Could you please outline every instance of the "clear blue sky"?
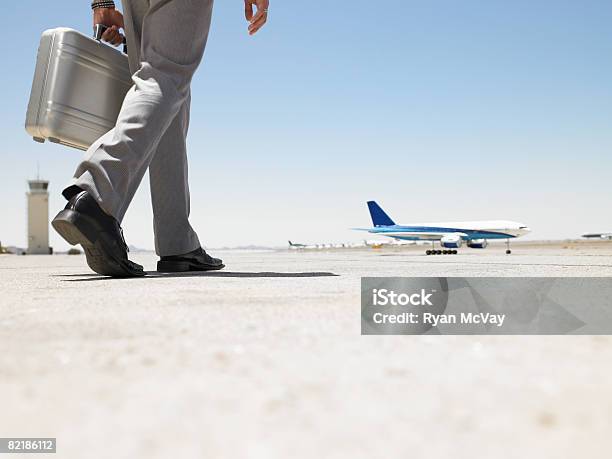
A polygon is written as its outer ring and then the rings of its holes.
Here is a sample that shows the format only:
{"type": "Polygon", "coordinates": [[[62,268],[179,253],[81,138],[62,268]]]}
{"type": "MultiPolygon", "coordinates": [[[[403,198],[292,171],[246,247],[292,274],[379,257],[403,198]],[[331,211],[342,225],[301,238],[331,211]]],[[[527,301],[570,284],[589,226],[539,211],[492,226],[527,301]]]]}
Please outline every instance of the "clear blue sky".
{"type": "MultiPolygon", "coordinates": [[[[304,242],[358,241],[362,235],[347,229],[370,224],[364,201],[377,199],[398,222],[499,218],[523,221],[533,228],[532,239],[576,237],[583,231],[611,230],[612,164],[612,1],[525,0],[353,1],[271,1],[269,25],[257,37],[247,37],[242,0],[223,0],[216,3],[211,34],[204,62],[194,81],[190,146],[193,225],[208,246],[254,244],[281,245],[288,239],[304,242]]],[[[0,137],[2,216],[0,220],[0,240],[6,244],[26,245],[25,179],[35,175],[38,160],[44,177],[51,181],[51,215],[65,204],[59,193],[71,175],[82,153],[64,147],[35,144],[25,133],[23,126],[40,32],[47,28],[66,26],[90,32],[89,0],[23,1],[3,2],[0,48],[4,66],[0,75],[1,101],[0,137]]],[[[123,224],[128,242],[147,249],[153,246],[148,181],[144,181],[123,224]]],[[[59,250],[67,247],[54,233],[50,242],[59,250]]]]}

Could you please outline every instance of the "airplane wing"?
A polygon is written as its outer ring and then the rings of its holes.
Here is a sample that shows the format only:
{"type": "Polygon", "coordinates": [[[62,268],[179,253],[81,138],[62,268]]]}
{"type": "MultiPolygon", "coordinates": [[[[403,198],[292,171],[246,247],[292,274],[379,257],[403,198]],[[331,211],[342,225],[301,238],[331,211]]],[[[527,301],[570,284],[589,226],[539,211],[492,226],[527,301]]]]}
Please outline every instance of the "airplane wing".
{"type": "Polygon", "coordinates": [[[362,231],[366,231],[376,235],[389,237],[401,240],[411,239],[416,240],[424,240],[437,241],[447,237],[451,238],[458,236],[464,238],[468,236],[466,233],[458,232],[442,232],[420,231],[399,231],[395,232],[389,231],[376,231],[376,228],[350,228],[353,230],[362,231]]]}
{"type": "Polygon", "coordinates": [[[469,236],[465,233],[459,232],[433,232],[427,231],[425,232],[412,231],[408,232],[390,232],[378,233],[378,234],[398,239],[415,238],[413,239],[424,240],[437,241],[442,239],[446,237],[456,237],[458,236],[463,238],[469,236]]]}

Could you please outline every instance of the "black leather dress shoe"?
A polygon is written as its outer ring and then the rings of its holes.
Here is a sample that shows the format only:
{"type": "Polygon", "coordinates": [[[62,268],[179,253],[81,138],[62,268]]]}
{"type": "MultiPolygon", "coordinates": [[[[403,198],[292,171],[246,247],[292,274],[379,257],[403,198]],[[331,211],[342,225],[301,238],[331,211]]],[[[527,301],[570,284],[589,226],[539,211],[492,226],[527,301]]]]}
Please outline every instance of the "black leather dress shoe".
{"type": "Polygon", "coordinates": [[[210,256],[201,247],[191,252],[186,254],[174,256],[164,256],[158,261],[157,268],[158,272],[176,272],[199,271],[207,271],[223,269],[225,266],[221,260],[210,256]]]}
{"type": "Polygon", "coordinates": [[[137,277],[146,275],[142,266],[128,260],[127,253],[128,249],[124,239],[122,231],[117,220],[105,213],[90,194],[84,190],[73,195],[64,209],[52,220],[52,226],[69,244],[74,245],[80,244],[84,249],[89,267],[98,274],[115,277],[137,277]]]}

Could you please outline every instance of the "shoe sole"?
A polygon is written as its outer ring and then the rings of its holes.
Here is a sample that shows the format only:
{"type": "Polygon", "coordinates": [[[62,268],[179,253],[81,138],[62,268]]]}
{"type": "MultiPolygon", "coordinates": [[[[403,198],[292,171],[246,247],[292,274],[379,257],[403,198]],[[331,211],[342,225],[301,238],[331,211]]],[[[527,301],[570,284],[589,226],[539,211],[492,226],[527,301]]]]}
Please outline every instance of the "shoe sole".
{"type": "Polygon", "coordinates": [[[53,219],[52,224],[53,228],[71,245],[81,245],[85,253],[88,266],[95,272],[102,275],[114,277],[141,277],[147,274],[143,271],[139,271],[130,269],[116,259],[106,247],[107,243],[96,228],[91,219],[77,212],[70,210],[63,210],[53,219]]]}
{"type": "Polygon", "coordinates": [[[157,266],[157,271],[165,273],[180,272],[203,271],[214,271],[223,269],[225,266],[224,264],[218,265],[204,265],[196,263],[186,262],[162,261],[158,261],[157,266]]]}

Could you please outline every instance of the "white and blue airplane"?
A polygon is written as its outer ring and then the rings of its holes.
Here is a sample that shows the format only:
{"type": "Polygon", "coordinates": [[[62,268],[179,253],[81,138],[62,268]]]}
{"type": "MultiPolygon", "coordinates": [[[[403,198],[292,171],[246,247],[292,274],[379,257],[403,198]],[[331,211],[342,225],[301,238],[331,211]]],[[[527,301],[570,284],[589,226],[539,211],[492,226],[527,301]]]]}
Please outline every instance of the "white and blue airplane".
{"type": "Polygon", "coordinates": [[[464,241],[468,247],[478,249],[486,248],[489,240],[505,239],[507,243],[507,254],[511,253],[509,245],[510,240],[524,235],[532,231],[526,225],[517,222],[500,220],[488,221],[447,222],[439,223],[418,223],[407,225],[397,225],[374,200],[367,203],[374,228],[356,228],[356,230],[368,231],[370,233],[390,237],[397,240],[420,241],[431,241],[433,246],[437,240],[444,250],[427,250],[426,254],[456,254],[464,241]]]}

